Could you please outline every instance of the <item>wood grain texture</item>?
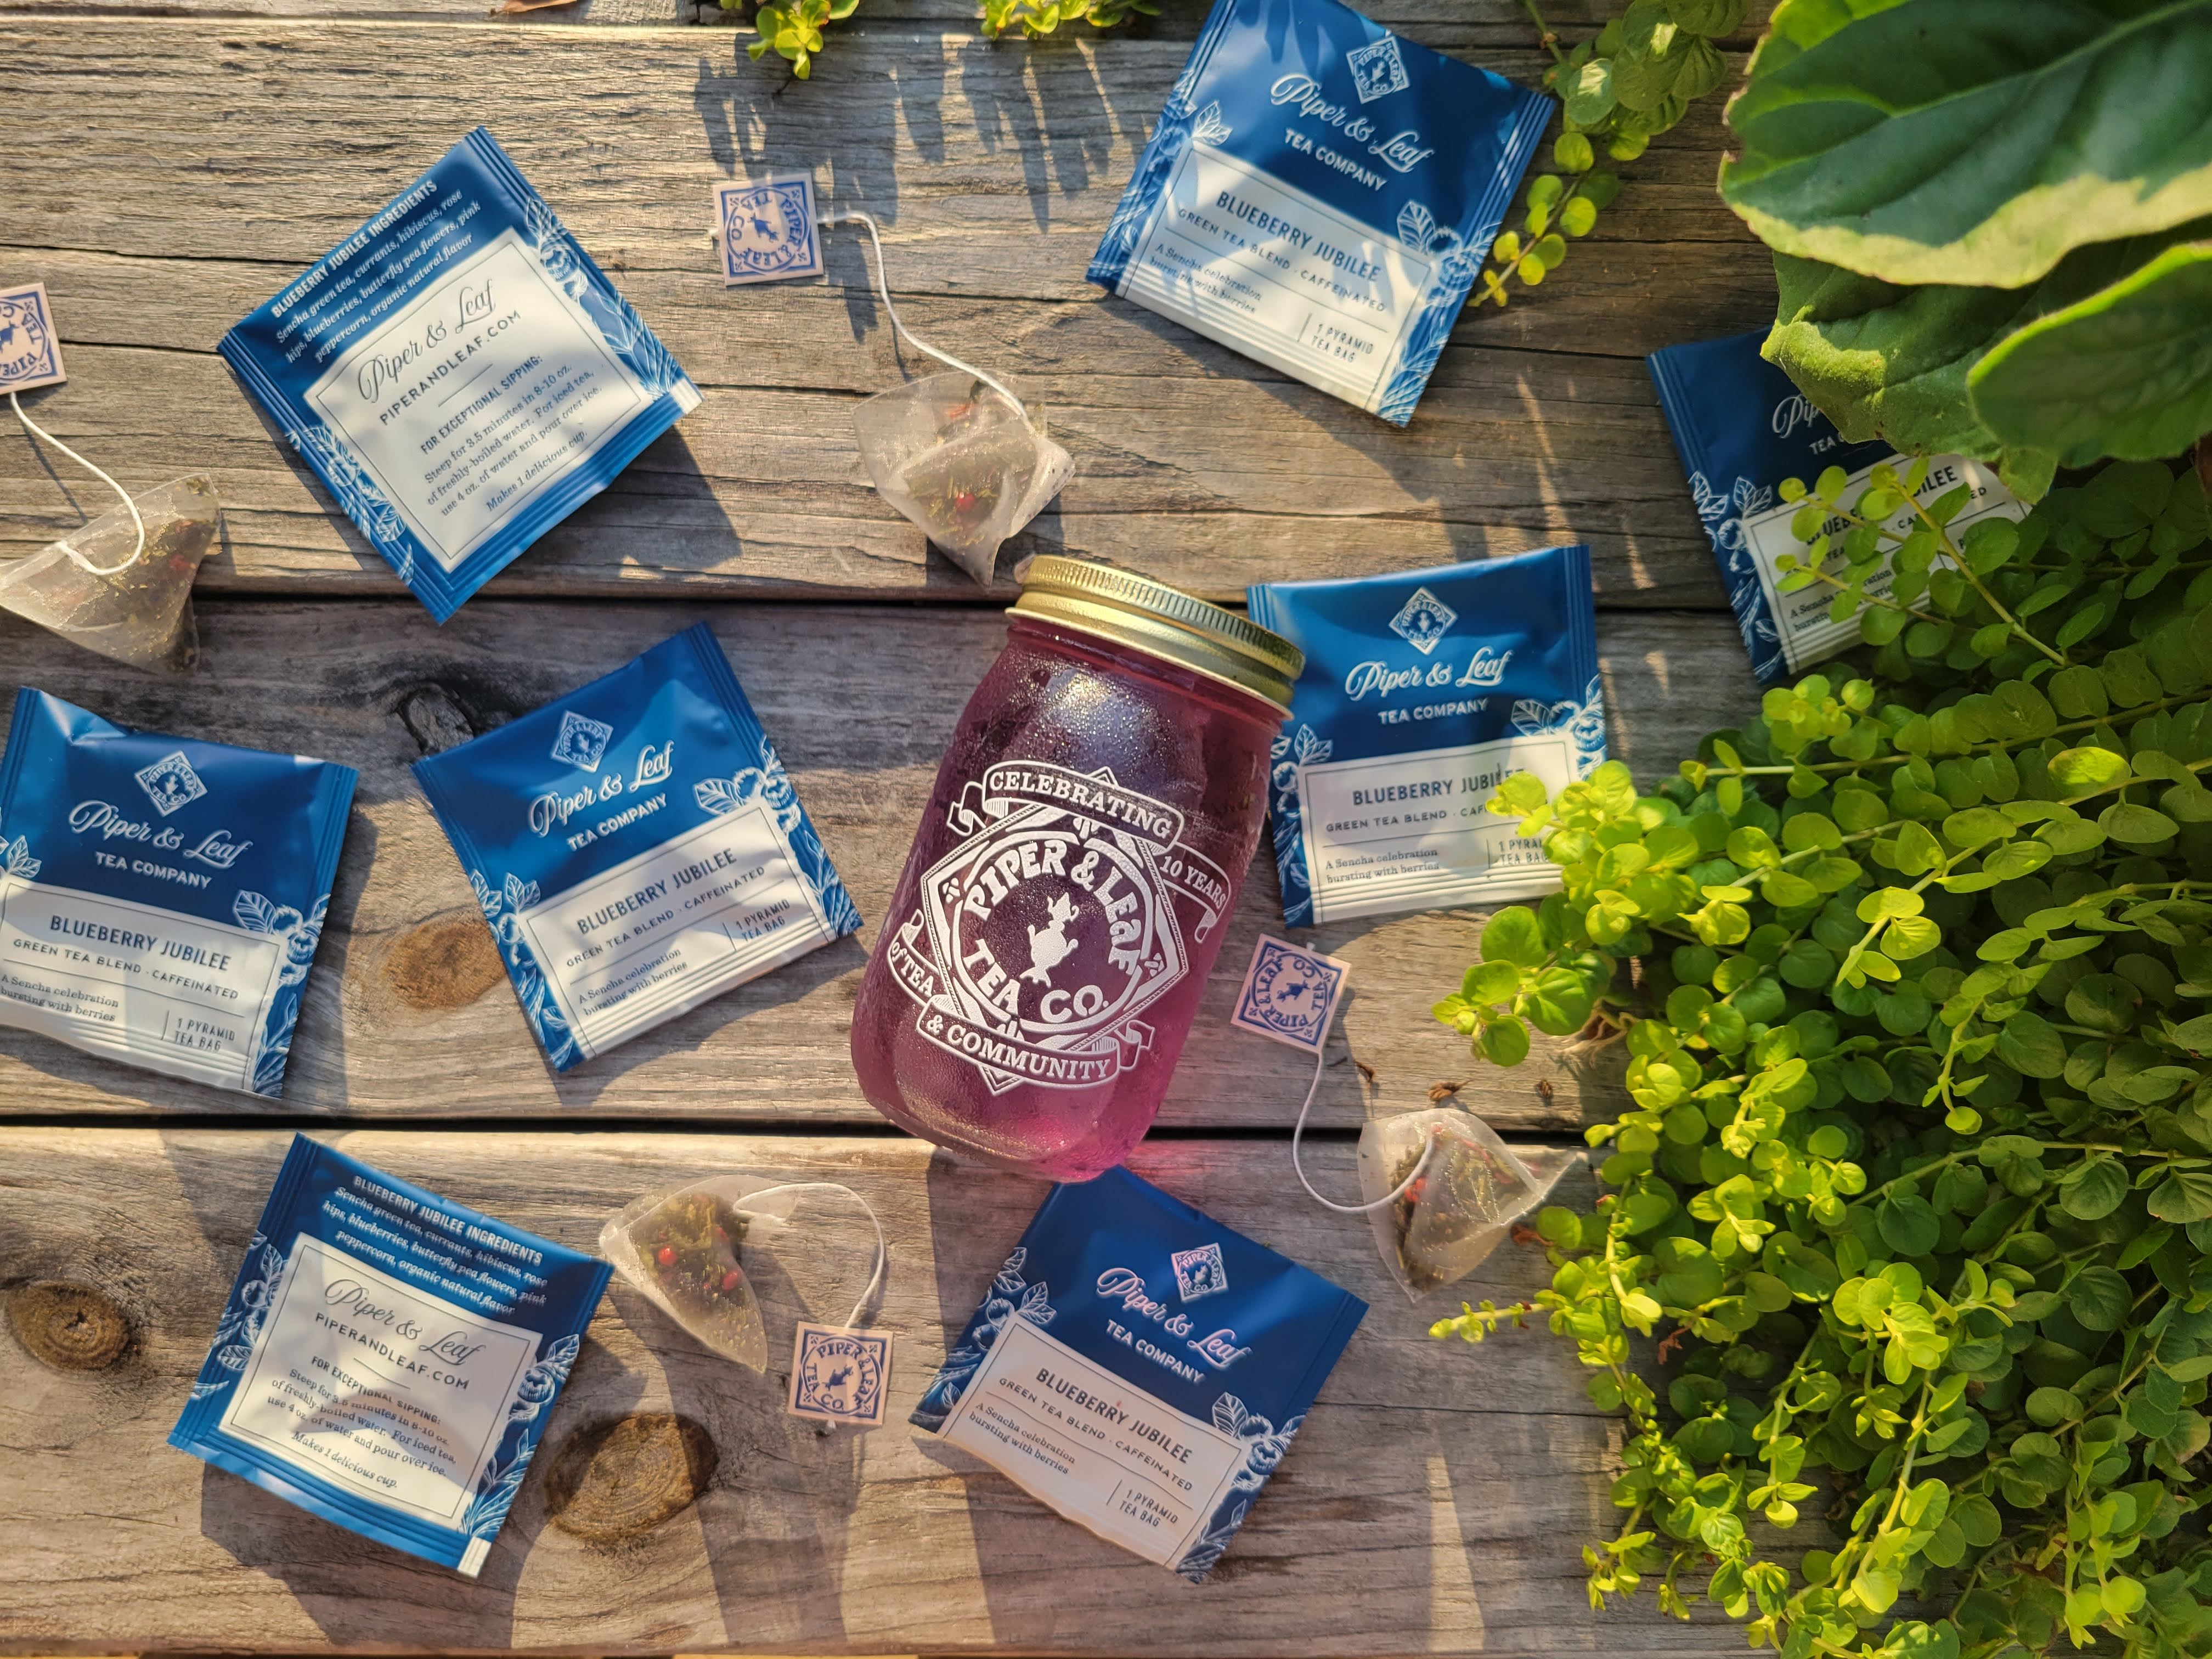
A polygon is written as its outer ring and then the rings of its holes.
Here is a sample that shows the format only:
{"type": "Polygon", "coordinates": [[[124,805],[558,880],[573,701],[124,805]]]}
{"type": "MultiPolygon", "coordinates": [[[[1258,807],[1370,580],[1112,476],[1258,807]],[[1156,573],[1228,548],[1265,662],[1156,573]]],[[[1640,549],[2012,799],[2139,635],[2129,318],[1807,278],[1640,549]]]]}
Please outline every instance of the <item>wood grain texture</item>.
{"type": "MultiPolygon", "coordinates": [[[[202,602],[202,668],[179,680],[129,674],[1,615],[0,658],[9,675],[131,726],[340,760],[362,775],[326,928],[292,1053],[284,1101],[276,1103],[143,1073],[21,1031],[0,1030],[0,1098],[9,1113],[271,1113],[351,1118],[520,1116],[874,1122],[846,1058],[850,1011],[862,968],[960,709],[1005,638],[996,612],[886,607],[601,605],[479,600],[440,630],[412,604],[202,602]],[[547,1069],[495,962],[459,866],[407,766],[538,707],[703,617],[713,624],[869,927],[861,933],[738,989],[562,1077],[547,1069]]],[[[1502,1128],[1560,1129],[1614,1101],[1605,1060],[1552,1044],[1513,1072],[1480,1065],[1427,1012],[1475,957],[1477,913],[1455,910],[1337,923],[1300,935],[1353,963],[1352,985],[1316,1109],[1316,1123],[1345,1126],[1423,1103],[1436,1083],[1466,1081],[1465,1097],[1502,1128]]],[[[1662,775],[1729,711],[1749,711],[1756,696],[1732,622],[1711,617],[1622,612],[1603,619],[1600,640],[1614,754],[1662,775]]],[[[1161,1121],[1173,1126],[1283,1127],[1305,1088],[1311,1062],[1296,1051],[1229,1029],[1226,1018],[1257,934],[1282,931],[1273,858],[1264,847],[1252,870],[1161,1121]]]]}
{"type": "MultiPolygon", "coordinates": [[[[907,1139],[355,1133],[337,1138],[349,1154],[566,1243],[590,1249],[603,1216],[639,1193],[738,1168],[848,1182],[881,1212],[893,1255],[881,1322],[899,1334],[887,1426],[825,1435],[782,1413],[783,1357],[762,1378],[709,1356],[619,1281],[605,1299],[544,1437],[550,1461],[576,1435],[636,1414],[688,1419],[714,1445],[684,1449],[683,1479],[705,1489],[617,1538],[583,1538],[547,1520],[548,1461],[540,1460],[476,1584],[352,1536],[161,1443],[181,1407],[285,1147],[282,1133],[0,1129],[0,1288],[67,1278],[111,1297],[131,1328],[125,1358],[100,1371],[55,1370],[0,1336],[0,1552],[10,1565],[0,1603],[0,1646],[18,1652],[556,1650],[572,1654],[986,1652],[1073,1655],[1719,1654],[1741,1650],[1735,1632],[1636,1610],[1594,1615],[1583,1606],[1579,1545],[1617,1524],[1606,1490],[1618,1427],[1589,1404],[1569,1345],[1534,1327],[1471,1349],[1425,1335],[1447,1300],[1411,1304],[1383,1273],[1364,1218],[1331,1216],[1287,1194],[1280,1146],[1199,1141],[1143,1148],[1133,1167],[1227,1224],[1285,1252],[1372,1304],[1296,1443],[1210,1583],[1194,1588],[1057,1518],[996,1474],[903,1420],[1046,1189],[1039,1183],[960,1166],[907,1139]]],[[[1539,1287],[1548,1273],[1535,1249],[1507,1244],[1458,1290],[1508,1303],[1539,1287]]],[[[799,1270],[762,1274],[772,1337],[838,1298],[799,1270]]],[[[1562,1196],[1589,1201],[1578,1153],[1532,1153],[1548,1171],[1575,1166],[1562,1196]]],[[[1316,1179],[1349,1184],[1349,1148],[1316,1148],[1316,1179]]]]}
{"type": "MultiPolygon", "coordinates": [[[[632,594],[678,585],[708,595],[972,599],[977,590],[869,489],[851,436],[852,408],[902,372],[850,234],[831,234],[829,281],[723,290],[704,234],[711,185],[732,174],[811,165],[832,202],[878,213],[911,325],[1020,380],[1079,460],[1077,477],[1010,553],[1065,547],[1110,557],[1218,598],[1272,576],[1346,574],[1588,540],[1606,605],[1718,607],[1723,592],[1640,356],[1659,344],[1758,325],[1771,311],[1769,261],[1711,189],[1721,137],[1712,100],[1630,169],[1620,200],[1540,293],[1463,317],[1411,428],[1402,432],[1085,283],[1084,270],[1188,47],[1182,40],[1103,36],[1024,46],[928,31],[856,35],[787,92],[716,31],[340,26],[265,20],[213,29],[191,21],[0,18],[0,104],[11,111],[11,183],[0,280],[46,280],[70,355],[70,383],[36,397],[35,416],[135,487],[209,469],[230,508],[228,541],[202,579],[214,591],[395,592],[398,586],[211,352],[222,331],[344,236],[478,119],[488,125],[702,385],[706,403],[494,582],[493,593],[632,594]],[[147,143],[148,109],[161,111],[161,143],[147,143]]],[[[0,437],[0,554],[29,551],[103,505],[70,463],[11,433],[0,437]]],[[[1482,48],[1469,56],[1525,80],[1540,67],[1534,52],[1482,48]]]]}

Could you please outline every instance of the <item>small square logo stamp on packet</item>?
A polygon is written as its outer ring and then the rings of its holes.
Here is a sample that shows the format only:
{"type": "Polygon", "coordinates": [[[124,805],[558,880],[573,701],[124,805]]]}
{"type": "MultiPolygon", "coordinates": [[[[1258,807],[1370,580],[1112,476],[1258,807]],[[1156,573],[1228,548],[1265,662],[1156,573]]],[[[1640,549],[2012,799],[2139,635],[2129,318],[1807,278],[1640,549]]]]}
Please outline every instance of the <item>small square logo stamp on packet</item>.
{"type": "Polygon", "coordinates": [[[58,339],[42,282],[0,291],[0,393],[19,392],[61,383],[65,380],[58,339]]]}
{"type": "Polygon", "coordinates": [[[715,186],[714,234],[719,243],[724,284],[729,286],[819,276],[823,266],[812,179],[805,174],[771,174],[757,181],[726,181],[715,186]]]}
{"type": "Polygon", "coordinates": [[[796,1326],[788,1410],[792,1414],[825,1422],[878,1427],[884,1421],[892,1360],[892,1334],[884,1330],[853,1328],[803,1322],[796,1326]]]}

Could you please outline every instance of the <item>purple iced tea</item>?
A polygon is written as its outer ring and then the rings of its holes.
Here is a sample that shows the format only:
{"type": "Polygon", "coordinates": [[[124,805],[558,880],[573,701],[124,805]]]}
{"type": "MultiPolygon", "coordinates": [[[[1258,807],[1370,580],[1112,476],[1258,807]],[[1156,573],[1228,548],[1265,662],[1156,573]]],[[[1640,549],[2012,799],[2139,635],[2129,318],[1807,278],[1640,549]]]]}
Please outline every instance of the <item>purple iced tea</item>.
{"type": "Polygon", "coordinates": [[[1057,1180],[1086,1180],[1120,1163],[1153,1121],[1263,826],[1270,757],[1302,658],[1294,646],[1234,614],[1114,567],[1045,556],[1033,562],[1003,651],[963,711],[860,991],[851,1045],[862,1089],[884,1115],[913,1133],[1005,1167],[1057,1180]]]}

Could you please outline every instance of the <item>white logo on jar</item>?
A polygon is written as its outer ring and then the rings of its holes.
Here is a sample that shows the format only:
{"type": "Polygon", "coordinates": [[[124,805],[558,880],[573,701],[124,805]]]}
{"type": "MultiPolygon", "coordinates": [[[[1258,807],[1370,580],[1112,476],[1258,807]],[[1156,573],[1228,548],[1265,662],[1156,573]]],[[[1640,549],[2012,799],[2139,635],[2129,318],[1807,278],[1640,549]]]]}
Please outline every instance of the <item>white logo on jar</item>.
{"type": "Polygon", "coordinates": [[[1194,935],[1201,940],[1218,921],[1230,888],[1225,872],[1181,842],[1183,814],[1153,799],[1121,787],[1109,770],[1086,775],[1049,763],[1009,762],[994,766],[951,808],[951,819],[964,837],[924,874],[920,907],[895,933],[889,950],[896,977],[919,1006],[917,1028],[933,1043],[975,1065],[994,1093],[1024,1084],[1081,1089],[1109,1082],[1150,1048],[1152,1032],[1139,1016],[1186,975],[1189,957],[1174,899],[1178,894],[1197,907],[1194,935]]]}

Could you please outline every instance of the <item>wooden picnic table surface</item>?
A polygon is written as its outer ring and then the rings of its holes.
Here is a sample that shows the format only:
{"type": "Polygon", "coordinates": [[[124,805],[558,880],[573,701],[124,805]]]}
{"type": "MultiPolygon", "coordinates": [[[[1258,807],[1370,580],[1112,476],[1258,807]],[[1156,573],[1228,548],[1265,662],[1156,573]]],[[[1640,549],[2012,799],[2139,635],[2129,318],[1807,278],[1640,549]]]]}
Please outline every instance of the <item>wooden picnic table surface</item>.
{"type": "MultiPolygon", "coordinates": [[[[1534,1327],[1471,1348],[1425,1335],[1453,1298],[1408,1301],[1377,1261],[1365,1219],[1323,1212],[1291,1181],[1286,1138],[1306,1062],[1228,1030],[1230,997],[1258,932],[1281,927],[1271,854],[1261,851],[1158,1127],[1132,1167],[1372,1304],[1297,1444],[1210,1583],[1193,1588],[1069,1523],[903,1419],[1045,1189],[962,1164],[889,1129],[856,1091],[845,1048],[859,975],[957,712],[999,646],[1017,557],[1058,549],[1103,556],[1236,604],[1249,580],[1372,573],[1583,540],[1592,546],[1612,751],[1651,777],[1755,699],[1742,651],[1641,358],[1653,348],[1760,325],[1773,301],[1768,256],[1716,199],[1717,100],[1656,143],[1553,286],[1462,319],[1413,424],[1401,431],[1086,284],[1084,270],[1204,13],[1190,0],[1133,31],[990,43],[962,0],[867,0],[803,84],[744,57],[745,33],[693,23],[690,0],[610,0],[493,20],[480,0],[0,0],[0,284],[46,284],[71,378],[26,400],[36,419],[136,489],[205,471],[225,503],[223,533],[199,580],[200,669],[173,682],[118,670],[0,614],[4,674],[127,724],[344,761],[362,780],[282,1102],[202,1089],[0,1029],[0,1650],[1301,1655],[1736,1652],[1732,1630],[1586,1605],[1581,1545],[1610,1530],[1614,1423],[1589,1402],[1569,1345],[1534,1327]],[[781,1410],[782,1382],[715,1361],[619,1282],[601,1307],[531,1480],[476,1583],[356,1537],[165,1446],[294,1127],[459,1200],[580,1248],[635,1194],[720,1169],[832,1176],[873,1198],[892,1238],[884,1321],[902,1336],[887,1427],[823,1436],[781,1410]],[[486,125],[699,384],[705,402],[441,629],[399,586],[215,354],[216,341],[478,124],[486,125]],[[544,1066],[410,763],[520,714],[702,618],[722,641],[870,927],[559,1078],[544,1066]],[[852,238],[832,234],[823,281],[723,289],[705,233],[715,181],[811,167],[830,203],[876,213],[909,325],[1019,380],[1079,462],[1075,477],[979,590],[873,493],[853,445],[852,405],[916,368],[895,345],[852,238]]],[[[1471,961],[1481,918],[1466,910],[1330,925],[1307,936],[1354,969],[1316,1106],[1309,1167],[1348,1193],[1357,1126],[1453,1086],[1581,1204],[1593,1194],[1578,1129],[1619,1101],[1607,1057],[1551,1042],[1517,1072],[1483,1067],[1426,1012],[1471,961]]],[[[28,553],[106,507],[97,483],[0,420],[0,558],[28,553]]],[[[1387,0],[1364,9],[1413,38],[1527,81],[1543,61],[1513,0],[1387,0]]],[[[1508,1302],[1543,1284],[1541,1252],[1508,1245],[1459,1291],[1508,1302]]]]}

